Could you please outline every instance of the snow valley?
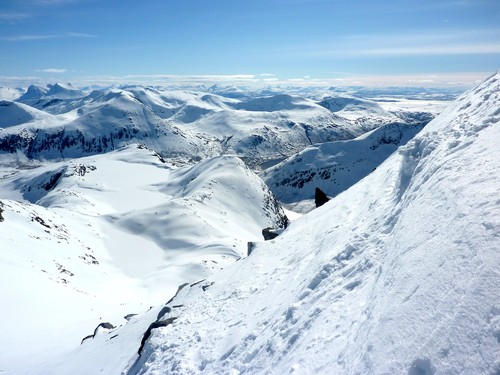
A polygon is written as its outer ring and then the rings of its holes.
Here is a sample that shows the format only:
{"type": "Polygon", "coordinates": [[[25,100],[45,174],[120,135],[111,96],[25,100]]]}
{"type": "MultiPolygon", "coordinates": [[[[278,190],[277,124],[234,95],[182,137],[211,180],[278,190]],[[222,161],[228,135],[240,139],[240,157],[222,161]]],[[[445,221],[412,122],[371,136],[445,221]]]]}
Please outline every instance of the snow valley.
{"type": "Polygon", "coordinates": [[[500,73],[496,73],[452,102],[423,91],[417,94],[372,96],[355,91],[296,88],[261,90],[237,87],[199,87],[168,89],[156,87],[126,86],[89,90],[66,84],[30,87],[25,91],[1,90],[0,113],[0,292],[0,372],[7,374],[245,374],[357,374],[497,374],[500,370],[500,151],[498,147],[500,111],[500,73]],[[319,187],[331,200],[314,210],[314,190],[319,187]],[[265,242],[261,231],[271,227],[278,237],[265,242]]]}

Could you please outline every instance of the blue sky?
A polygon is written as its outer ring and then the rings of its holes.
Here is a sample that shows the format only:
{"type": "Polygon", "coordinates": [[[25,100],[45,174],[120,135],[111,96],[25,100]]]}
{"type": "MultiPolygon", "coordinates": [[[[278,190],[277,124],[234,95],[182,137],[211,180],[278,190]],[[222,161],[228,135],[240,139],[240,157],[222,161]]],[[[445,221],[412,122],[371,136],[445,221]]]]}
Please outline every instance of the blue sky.
{"type": "Polygon", "coordinates": [[[442,84],[466,82],[500,69],[500,0],[494,0],[263,0],[141,0],[0,0],[0,86],[26,81],[71,81],[94,83],[113,81],[140,81],[158,83],[179,80],[263,82],[379,84],[430,83],[442,84]]]}

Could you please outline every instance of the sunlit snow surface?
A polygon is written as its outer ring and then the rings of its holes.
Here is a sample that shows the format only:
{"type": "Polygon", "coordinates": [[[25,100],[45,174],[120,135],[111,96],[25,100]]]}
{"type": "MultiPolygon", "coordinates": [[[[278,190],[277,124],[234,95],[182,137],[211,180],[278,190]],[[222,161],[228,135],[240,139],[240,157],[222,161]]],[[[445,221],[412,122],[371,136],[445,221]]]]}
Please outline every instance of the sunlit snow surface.
{"type": "MultiPolygon", "coordinates": [[[[262,227],[278,226],[283,214],[261,180],[236,157],[223,156],[203,161],[194,167],[176,168],[165,163],[152,151],[134,145],[110,154],[39,166],[31,169],[4,168],[1,183],[3,210],[0,235],[1,250],[0,277],[0,293],[3,307],[0,311],[1,329],[0,370],[18,373],[47,373],[39,363],[56,361],[79,345],[81,339],[91,333],[100,322],[109,321],[115,325],[125,323],[123,316],[129,313],[142,313],[152,305],[164,304],[176,292],[178,284],[199,280],[246,254],[248,241],[260,240],[262,227]]],[[[131,341],[132,351],[126,355],[131,356],[137,349],[131,341]]]]}
{"type": "MultiPolygon", "coordinates": [[[[295,219],[277,239],[261,243],[261,228],[277,225],[282,215],[262,181],[235,156],[218,156],[184,169],[165,162],[152,150],[134,144],[114,152],[61,162],[33,163],[19,153],[7,156],[0,170],[0,190],[4,221],[0,223],[0,322],[0,374],[286,374],[431,374],[435,373],[494,374],[500,372],[500,258],[499,107],[499,73],[465,95],[369,175],[320,208],[295,219]],[[153,321],[177,317],[173,324],[153,330],[140,357],[137,353],[144,333],[153,321]],[[81,342],[101,322],[111,322],[116,328],[98,330],[95,337],[81,342]],[[180,284],[188,282],[186,287],[163,309],[180,284]],[[252,254],[246,258],[248,240],[256,243],[252,254]]],[[[155,123],[170,135],[148,146],[176,146],[191,153],[209,141],[206,155],[243,146],[242,154],[268,155],[274,148],[257,148],[241,139],[214,139],[225,135],[221,127],[249,136],[258,131],[279,143],[285,139],[272,135],[286,130],[291,144],[304,136],[286,129],[300,129],[299,121],[334,119],[345,125],[358,124],[351,136],[371,125],[370,115],[385,117],[385,104],[366,103],[365,113],[344,110],[351,120],[324,113],[317,103],[292,96],[279,96],[242,103],[236,100],[183,92],[169,92],[133,87],[55,103],[51,114],[24,127],[28,130],[64,125],[100,132],[103,119],[111,126],[122,124],[119,115],[146,132],[155,123]],[[184,124],[181,131],[171,124],[184,124]]],[[[46,154],[57,159],[60,153],[46,154]]]]}
{"type": "MultiPolygon", "coordinates": [[[[500,371],[499,331],[500,327],[500,150],[498,146],[500,111],[500,75],[496,74],[461,98],[369,176],[322,207],[297,220],[278,239],[259,245],[249,257],[225,269],[207,281],[205,290],[199,285],[185,289],[171,304],[184,306],[172,310],[166,317],[179,317],[172,325],[154,331],[141,357],[128,373],[153,374],[230,373],[367,374],[494,374],[500,371]]],[[[96,347],[96,354],[105,350],[109,346],[96,347]]],[[[128,334],[125,327],[116,333],[128,334]]]]}

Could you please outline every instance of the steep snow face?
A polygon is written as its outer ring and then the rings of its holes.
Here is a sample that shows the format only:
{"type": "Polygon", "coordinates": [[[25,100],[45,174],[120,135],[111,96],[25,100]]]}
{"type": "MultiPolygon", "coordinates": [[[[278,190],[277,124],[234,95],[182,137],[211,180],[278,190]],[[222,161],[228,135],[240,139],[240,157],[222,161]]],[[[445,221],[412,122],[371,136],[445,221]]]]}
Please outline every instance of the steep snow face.
{"type": "Polygon", "coordinates": [[[412,138],[422,129],[423,125],[388,124],[352,140],[331,142],[310,146],[298,154],[261,173],[261,176],[279,200],[285,203],[292,203],[314,198],[314,191],[317,186],[330,196],[337,195],[359,181],[370,173],[399,147],[407,142],[412,138]]]}
{"type": "Polygon", "coordinates": [[[49,90],[47,87],[32,85],[30,85],[25,93],[19,97],[18,101],[23,103],[29,101],[41,99],[47,92],[49,90]]]}
{"type": "MultiPolygon", "coordinates": [[[[248,258],[225,269],[202,285],[186,288],[169,306],[183,306],[166,312],[160,319],[177,318],[170,326],[154,329],[142,353],[128,373],[150,374],[168,372],[172,374],[216,373],[385,374],[442,374],[446,373],[495,374],[500,371],[499,331],[500,327],[500,201],[500,149],[497,142],[500,136],[500,74],[496,74],[465,95],[365,179],[318,209],[294,222],[277,239],[258,245],[248,258]]],[[[113,350],[110,342],[98,348],[113,350]]],[[[116,333],[127,335],[126,325],[116,333]]]]}
{"type": "MultiPolygon", "coordinates": [[[[115,325],[123,324],[125,314],[145,312],[151,305],[159,305],[171,298],[181,283],[198,281],[245,255],[248,242],[261,239],[261,229],[269,226],[278,227],[284,224],[284,213],[263,182],[236,157],[224,156],[206,160],[195,167],[175,168],[167,163],[156,153],[141,146],[134,145],[108,154],[43,165],[29,169],[1,168],[0,193],[3,219],[0,223],[0,294],[5,304],[0,313],[0,362],[7,373],[54,373],[45,366],[52,366],[71,352],[78,349],[82,338],[90,334],[99,323],[109,321],[115,325]]],[[[126,361],[138,350],[134,342],[130,342],[131,351],[126,352],[126,361]]],[[[139,323],[141,333],[146,328],[139,323]]]]}

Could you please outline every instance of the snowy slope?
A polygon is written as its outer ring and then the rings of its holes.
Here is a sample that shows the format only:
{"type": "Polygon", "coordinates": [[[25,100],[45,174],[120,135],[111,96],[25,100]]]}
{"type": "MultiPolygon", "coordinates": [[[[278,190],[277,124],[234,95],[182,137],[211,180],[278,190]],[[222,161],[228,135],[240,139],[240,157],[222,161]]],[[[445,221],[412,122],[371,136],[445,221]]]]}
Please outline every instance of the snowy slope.
{"type": "MultiPolygon", "coordinates": [[[[146,312],[150,306],[165,303],[175,292],[179,284],[199,280],[246,254],[248,241],[260,240],[263,227],[284,225],[284,213],[262,181],[237,158],[226,156],[208,159],[192,168],[175,168],[165,163],[159,155],[141,146],[134,145],[109,154],[58,163],[51,163],[28,169],[3,166],[1,170],[0,191],[4,220],[0,224],[0,294],[4,303],[0,313],[0,356],[1,370],[6,373],[53,373],[44,367],[55,363],[79,346],[82,338],[90,334],[99,323],[108,321],[115,325],[123,324],[125,314],[146,312]]],[[[128,359],[137,350],[132,342],[128,359]]]]}
{"type": "Polygon", "coordinates": [[[335,196],[350,187],[369,174],[401,145],[405,144],[419,132],[424,126],[419,125],[387,124],[353,140],[330,142],[311,146],[273,167],[261,173],[261,176],[279,200],[285,203],[291,203],[314,198],[314,191],[317,186],[329,196],[335,196]]]}
{"type": "Polygon", "coordinates": [[[0,100],[14,101],[14,100],[18,99],[21,95],[22,94],[21,89],[16,89],[5,87],[0,86],[0,100]]]}
{"type": "Polygon", "coordinates": [[[4,128],[21,124],[23,124],[37,120],[41,120],[50,121],[53,117],[53,116],[45,112],[36,109],[30,106],[21,103],[11,102],[13,101],[0,100],[0,128],[4,128]]]}
{"type": "MultiPolygon", "coordinates": [[[[130,358],[128,374],[260,373],[339,374],[497,374],[500,370],[500,259],[499,255],[500,241],[500,151],[497,142],[500,136],[500,77],[499,72],[467,93],[369,176],[325,205],[296,221],[277,239],[260,244],[248,258],[228,267],[202,284],[187,287],[170,303],[171,310],[159,319],[177,317],[168,327],[154,329],[140,357],[130,358]]],[[[97,358],[118,351],[109,341],[98,346],[97,358]]],[[[116,332],[133,339],[133,325],[126,325],[116,332]]],[[[98,369],[88,365],[87,370],[94,373],[98,369]]],[[[152,316],[142,316],[152,322],[152,316]]]]}

